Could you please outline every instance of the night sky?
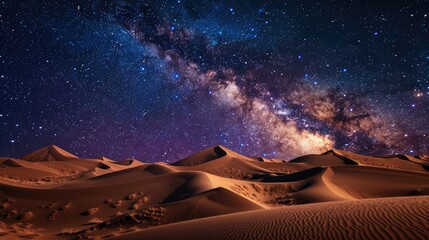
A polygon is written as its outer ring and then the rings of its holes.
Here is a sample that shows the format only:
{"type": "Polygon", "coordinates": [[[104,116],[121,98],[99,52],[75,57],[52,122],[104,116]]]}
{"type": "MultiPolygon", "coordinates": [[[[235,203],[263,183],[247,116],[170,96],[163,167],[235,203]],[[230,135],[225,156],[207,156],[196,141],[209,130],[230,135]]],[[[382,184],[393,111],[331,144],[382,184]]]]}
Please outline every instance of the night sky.
{"type": "Polygon", "coordinates": [[[98,157],[102,155],[119,160],[133,157],[143,161],[174,161],[213,145],[220,144],[244,154],[286,159],[309,153],[318,153],[334,148],[366,154],[391,154],[402,153],[417,155],[429,152],[429,1],[357,1],[345,0],[315,1],[242,1],[164,0],[144,1],[99,1],[13,0],[1,2],[0,13],[1,30],[0,75],[0,156],[19,157],[38,148],[54,144],[82,157],[98,157]]]}

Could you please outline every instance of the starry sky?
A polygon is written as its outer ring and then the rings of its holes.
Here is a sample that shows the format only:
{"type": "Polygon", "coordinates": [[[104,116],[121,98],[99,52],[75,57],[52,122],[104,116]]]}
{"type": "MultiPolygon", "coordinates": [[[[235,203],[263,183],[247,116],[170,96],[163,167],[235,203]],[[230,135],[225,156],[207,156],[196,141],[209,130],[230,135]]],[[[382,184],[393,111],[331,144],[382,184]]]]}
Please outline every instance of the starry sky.
{"type": "Polygon", "coordinates": [[[0,50],[0,156],[18,157],[49,144],[55,144],[81,157],[98,157],[102,155],[119,160],[132,157],[144,161],[175,161],[209,146],[220,144],[244,154],[287,159],[310,153],[318,153],[334,148],[366,154],[393,154],[402,153],[417,155],[429,152],[429,1],[373,1],[367,0],[291,1],[231,0],[225,1],[183,0],[87,0],[83,1],[51,0],[0,1],[0,50]]]}

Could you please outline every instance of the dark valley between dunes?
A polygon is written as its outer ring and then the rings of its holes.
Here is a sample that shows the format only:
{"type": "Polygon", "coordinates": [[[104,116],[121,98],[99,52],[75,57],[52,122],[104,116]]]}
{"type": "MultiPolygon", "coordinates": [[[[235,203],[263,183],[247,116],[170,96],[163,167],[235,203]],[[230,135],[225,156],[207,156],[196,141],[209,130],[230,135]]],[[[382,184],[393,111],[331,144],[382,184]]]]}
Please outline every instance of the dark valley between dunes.
{"type": "Polygon", "coordinates": [[[211,147],[172,164],[160,163],[144,163],[134,159],[115,161],[105,158],[92,159],[80,158],[52,144],[20,158],[0,158],[0,237],[7,239],[222,239],[426,239],[429,233],[429,157],[404,155],[384,156],[366,156],[338,150],[331,150],[319,155],[306,155],[289,161],[245,156],[221,146],[211,147]]]}

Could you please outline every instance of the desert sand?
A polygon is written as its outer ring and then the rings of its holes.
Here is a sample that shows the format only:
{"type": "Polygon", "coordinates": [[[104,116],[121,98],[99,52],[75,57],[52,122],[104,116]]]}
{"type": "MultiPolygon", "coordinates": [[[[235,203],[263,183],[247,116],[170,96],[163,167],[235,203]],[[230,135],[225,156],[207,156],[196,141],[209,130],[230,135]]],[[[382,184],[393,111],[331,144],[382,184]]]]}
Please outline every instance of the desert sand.
{"type": "Polygon", "coordinates": [[[104,157],[96,159],[80,158],[52,144],[20,158],[0,158],[0,238],[7,239],[242,239],[426,239],[429,234],[429,160],[427,156],[396,155],[392,156],[365,156],[338,150],[331,150],[319,155],[307,155],[288,161],[244,156],[222,146],[211,147],[172,164],[160,163],[144,163],[136,160],[114,161],[104,157]]]}

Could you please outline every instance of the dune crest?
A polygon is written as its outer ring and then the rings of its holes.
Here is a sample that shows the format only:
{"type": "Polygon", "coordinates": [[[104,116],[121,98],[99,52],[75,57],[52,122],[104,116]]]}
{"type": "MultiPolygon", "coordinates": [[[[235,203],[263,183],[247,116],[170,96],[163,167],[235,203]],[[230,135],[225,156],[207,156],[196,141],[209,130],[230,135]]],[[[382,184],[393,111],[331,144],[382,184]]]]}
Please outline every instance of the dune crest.
{"type": "Polygon", "coordinates": [[[62,149],[55,145],[51,145],[37,150],[22,157],[23,160],[34,162],[53,161],[58,161],[67,160],[71,158],[78,158],[78,157],[62,149]]]}
{"type": "Polygon", "coordinates": [[[193,166],[208,162],[219,158],[224,156],[228,154],[229,150],[220,145],[215,145],[217,146],[210,147],[190,156],[186,158],[173,163],[173,165],[182,166],[193,166]]]}

